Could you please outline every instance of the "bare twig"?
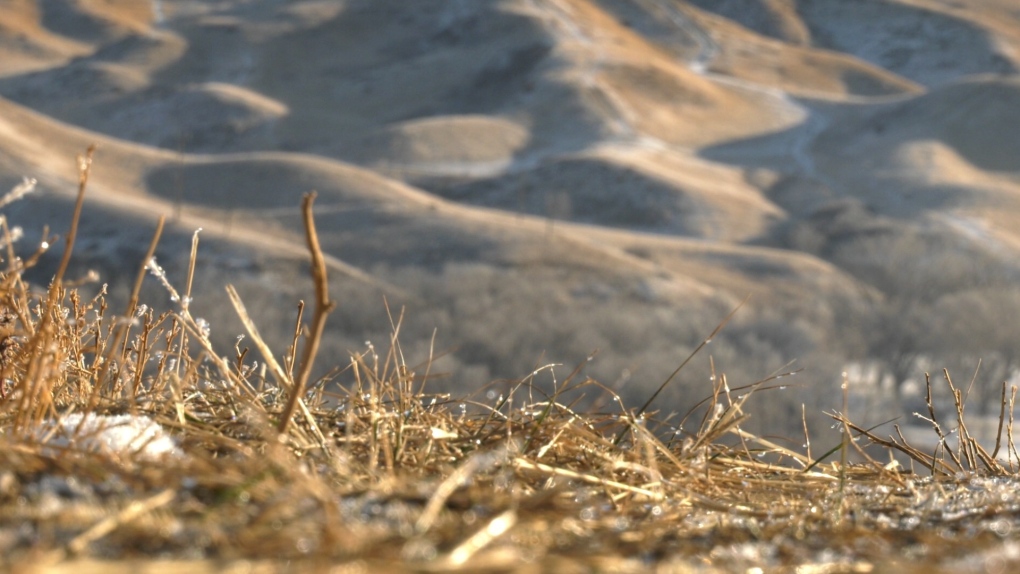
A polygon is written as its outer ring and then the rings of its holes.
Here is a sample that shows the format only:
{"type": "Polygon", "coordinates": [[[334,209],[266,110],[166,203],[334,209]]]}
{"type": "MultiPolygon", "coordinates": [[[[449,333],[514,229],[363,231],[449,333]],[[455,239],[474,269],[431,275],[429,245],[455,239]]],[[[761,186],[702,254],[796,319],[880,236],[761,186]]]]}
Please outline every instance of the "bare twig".
{"type": "Polygon", "coordinates": [[[311,326],[298,374],[291,389],[287,404],[279,422],[278,430],[281,434],[285,432],[297,407],[298,400],[304,393],[323,334],[328,314],[334,310],[336,305],[329,297],[327,269],[315,227],[313,212],[313,206],[316,195],[314,191],[304,196],[302,208],[307,244],[311,257],[311,271],[315,288],[316,304],[311,326]]]}
{"type": "MultiPolygon", "coordinates": [[[[79,187],[71,223],[65,242],[65,249],[54,279],[52,288],[59,288],[68,267],[76,238],[88,180],[93,156],[96,146],[91,144],[87,149],[85,155],[78,157],[79,165],[79,187]]],[[[55,293],[51,290],[50,298],[55,298],[55,293]]]]}
{"type": "Polygon", "coordinates": [[[1000,409],[1000,413],[998,419],[998,423],[996,435],[996,441],[991,457],[996,458],[1001,446],[1002,432],[1004,427],[1006,404],[1007,382],[1004,380],[1001,386],[1000,409]]]}

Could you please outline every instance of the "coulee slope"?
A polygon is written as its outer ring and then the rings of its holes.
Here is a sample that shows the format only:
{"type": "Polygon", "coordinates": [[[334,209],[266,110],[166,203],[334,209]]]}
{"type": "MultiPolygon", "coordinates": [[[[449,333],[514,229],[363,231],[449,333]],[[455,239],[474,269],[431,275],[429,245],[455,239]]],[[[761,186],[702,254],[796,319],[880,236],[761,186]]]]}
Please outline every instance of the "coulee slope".
{"type": "MultiPolygon", "coordinates": [[[[873,330],[896,313],[917,283],[927,287],[914,312],[974,289],[1005,289],[1016,276],[1017,168],[1011,156],[1020,16],[993,2],[923,6],[910,2],[769,1],[685,2],[574,0],[441,1],[257,2],[0,1],[0,185],[13,184],[22,174],[39,178],[45,195],[9,210],[10,219],[32,231],[66,216],[75,185],[74,154],[98,142],[87,231],[102,238],[82,246],[84,261],[118,273],[131,271],[158,214],[169,214],[175,232],[160,254],[179,270],[187,239],[198,226],[210,241],[208,286],[236,271],[254,299],[275,338],[287,338],[293,296],[307,296],[307,286],[293,277],[303,252],[297,205],[303,191],[318,190],[318,221],[342,306],[331,340],[336,350],[386,335],[382,297],[409,310],[405,333],[413,350],[424,356],[434,326],[456,385],[474,388],[490,378],[524,376],[539,359],[572,363],[601,347],[588,373],[641,397],[747,293],[753,296],[735,324],[711,349],[720,366],[739,378],[761,375],[797,358],[814,374],[803,402],[826,402],[830,383],[850,360],[890,365],[910,354],[878,339],[873,330]],[[981,272],[944,274],[963,258],[981,272]]],[[[965,333],[946,332],[910,352],[931,357],[965,333]]],[[[224,314],[218,287],[206,303],[209,315],[224,314]]],[[[669,396],[680,409],[693,397],[681,386],[669,396]]],[[[705,360],[686,380],[705,377],[705,360]]]]}

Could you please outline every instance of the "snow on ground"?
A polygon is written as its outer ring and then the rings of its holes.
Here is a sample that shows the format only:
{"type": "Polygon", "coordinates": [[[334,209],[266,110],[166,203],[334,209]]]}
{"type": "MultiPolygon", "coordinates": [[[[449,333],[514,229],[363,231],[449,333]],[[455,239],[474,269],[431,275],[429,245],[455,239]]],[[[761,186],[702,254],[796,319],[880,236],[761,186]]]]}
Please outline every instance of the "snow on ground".
{"type": "Polygon", "coordinates": [[[157,460],[168,457],[173,458],[183,457],[183,453],[173,438],[157,423],[145,415],[102,415],[73,413],[54,420],[44,421],[38,428],[37,435],[46,445],[63,449],[67,448],[84,452],[99,452],[138,459],[157,460]]]}

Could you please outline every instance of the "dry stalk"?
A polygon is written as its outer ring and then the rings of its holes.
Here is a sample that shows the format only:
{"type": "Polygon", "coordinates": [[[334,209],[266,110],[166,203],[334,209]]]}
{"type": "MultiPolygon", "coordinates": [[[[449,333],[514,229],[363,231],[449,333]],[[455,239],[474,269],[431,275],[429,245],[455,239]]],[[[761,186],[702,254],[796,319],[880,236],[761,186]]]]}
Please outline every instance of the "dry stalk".
{"type": "MultiPolygon", "coordinates": [[[[1007,426],[1007,443],[1011,461],[1016,460],[1018,464],[1020,468],[1020,453],[1018,453],[1014,443],[1013,436],[1014,408],[1016,403],[1017,387],[1012,385],[1009,403],[1009,418],[1007,426]]],[[[1014,473],[1012,466],[1012,462],[1010,462],[1010,468],[1014,473]]]]}
{"type": "Polygon", "coordinates": [[[954,465],[959,469],[963,468],[959,458],[948,446],[946,436],[938,422],[933,403],[932,392],[932,385],[929,373],[925,373],[926,389],[926,403],[930,416],[929,421],[939,438],[939,444],[942,448],[944,453],[948,453],[953,460],[954,465]]]}
{"type": "MultiPolygon", "coordinates": [[[[661,393],[679,374],[694,357],[718,335],[746,302],[750,299],[750,294],[745,299],[732,310],[715,328],[680,364],[654,392],[649,397],[646,401],[636,412],[634,416],[638,418],[643,415],[661,393]]],[[[614,444],[620,444],[628,429],[624,427],[614,440],[614,444]]]]}
{"type": "Polygon", "coordinates": [[[15,429],[23,429],[31,422],[39,420],[52,405],[53,397],[53,388],[57,378],[54,374],[61,359],[56,339],[57,335],[56,316],[65,293],[63,279],[67,271],[77,234],[90,172],[92,159],[95,149],[94,145],[88,147],[84,156],[78,155],[78,191],[69,230],[65,239],[65,249],[58,267],[49,287],[44,312],[27,345],[31,349],[47,349],[47,351],[35,353],[31,356],[25,375],[20,383],[21,391],[15,419],[15,429]]]}
{"type": "Polygon", "coordinates": [[[165,506],[174,500],[176,493],[174,489],[165,489],[150,497],[140,501],[133,502],[116,514],[103,519],[71,540],[64,548],[53,551],[50,555],[43,559],[43,562],[52,564],[62,561],[69,555],[81,554],[89,545],[111,533],[119,527],[161,507],[165,506]]]}
{"type": "Polygon", "coordinates": [[[492,519],[484,526],[460,544],[440,561],[446,565],[457,567],[464,565],[477,553],[489,545],[511,529],[518,522],[518,516],[515,510],[511,509],[503,512],[492,519]]]}
{"type": "Polygon", "coordinates": [[[231,285],[227,285],[226,290],[233,306],[246,329],[263,356],[263,358],[278,381],[281,385],[294,386],[287,373],[277,362],[271,349],[265,342],[235,288],[231,285]]]}
{"type": "Polygon", "coordinates": [[[278,430],[281,434],[285,433],[297,406],[298,401],[303,394],[314,363],[325,327],[328,314],[334,310],[336,304],[329,298],[327,270],[314,222],[313,206],[316,195],[313,191],[305,195],[302,206],[303,220],[305,225],[307,244],[312,259],[311,272],[314,281],[316,302],[311,328],[304,350],[298,376],[291,386],[287,404],[279,422],[278,430]]]}
{"type": "Polygon", "coordinates": [[[542,463],[534,463],[518,456],[512,462],[517,469],[536,471],[552,476],[559,476],[577,480],[595,485],[603,486],[643,496],[652,501],[664,501],[667,497],[661,493],[645,488],[634,486],[614,480],[606,479],[591,473],[583,473],[542,463]]]}
{"type": "Polygon", "coordinates": [[[65,242],[65,249],[51,285],[50,304],[56,303],[56,292],[53,288],[61,285],[72,255],[74,245],[77,235],[78,228],[91,167],[93,155],[96,149],[96,145],[89,145],[84,156],[78,156],[79,178],[79,186],[70,227],[65,242]]]}
{"type": "Polygon", "coordinates": [[[1001,446],[1002,433],[1004,429],[1005,414],[1007,403],[1006,398],[1007,384],[1004,380],[1001,386],[1000,407],[1000,412],[998,418],[998,423],[996,435],[996,441],[991,457],[996,458],[1001,446]]]}

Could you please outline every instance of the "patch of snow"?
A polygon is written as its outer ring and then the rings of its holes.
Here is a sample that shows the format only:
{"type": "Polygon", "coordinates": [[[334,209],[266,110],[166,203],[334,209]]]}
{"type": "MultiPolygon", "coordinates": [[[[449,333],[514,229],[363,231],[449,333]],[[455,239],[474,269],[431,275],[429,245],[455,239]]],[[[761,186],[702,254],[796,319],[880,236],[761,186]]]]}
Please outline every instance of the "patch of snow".
{"type": "Polygon", "coordinates": [[[102,415],[73,413],[56,420],[43,421],[37,432],[37,436],[44,440],[46,445],[86,452],[99,452],[145,460],[160,460],[168,457],[173,458],[183,457],[183,453],[172,437],[168,435],[160,425],[147,416],[141,415],[102,415]]]}

